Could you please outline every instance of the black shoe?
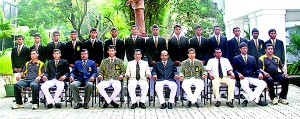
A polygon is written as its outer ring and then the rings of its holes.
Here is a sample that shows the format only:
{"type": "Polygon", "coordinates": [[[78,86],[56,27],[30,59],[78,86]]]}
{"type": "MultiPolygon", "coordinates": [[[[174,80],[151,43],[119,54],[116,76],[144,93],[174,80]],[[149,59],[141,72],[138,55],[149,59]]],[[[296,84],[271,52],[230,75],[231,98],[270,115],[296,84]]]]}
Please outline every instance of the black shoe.
{"type": "Polygon", "coordinates": [[[84,106],[80,103],[76,103],[78,104],[74,107],[74,109],[78,109],[84,106]]]}
{"type": "Polygon", "coordinates": [[[221,103],[220,101],[217,101],[215,105],[216,107],[220,107],[221,103]]]}
{"type": "Polygon", "coordinates": [[[221,93],[221,98],[227,99],[227,96],[224,92],[222,95],[221,93]]]}
{"type": "Polygon", "coordinates": [[[259,102],[255,104],[262,106],[267,106],[269,104],[267,102],[263,101],[259,101],[259,102]]]}
{"type": "Polygon", "coordinates": [[[137,103],[133,103],[135,104],[132,104],[131,109],[135,109],[137,107],[137,103]]]}
{"type": "Polygon", "coordinates": [[[53,104],[48,104],[47,107],[47,109],[51,109],[53,106],[53,104]]]}
{"type": "Polygon", "coordinates": [[[168,109],[172,109],[173,108],[172,103],[168,103],[168,109]]]}
{"type": "Polygon", "coordinates": [[[110,102],[110,103],[114,108],[118,108],[119,106],[119,104],[118,104],[113,101],[110,102]]]}
{"type": "Polygon", "coordinates": [[[107,108],[109,105],[106,101],[103,106],[103,108],[107,108]]]}
{"type": "Polygon", "coordinates": [[[198,109],[200,106],[201,105],[197,102],[195,102],[195,105],[198,109]]]}
{"type": "Polygon", "coordinates": [[[146,107],[144,103],[139,102],[139,107],[143,109],[147,108],[146,107]]]}
{"type": "Polygon", "coordinates": [[[163,102],[163,105],[162,103],[160,109],[165,109],[167,107],[165,102],[164,104],[163,102]]]}
{"type": "Polygon", "coordinates": [[[83,105],[84,109],[89,109],[89,107],[88,103],[84,103],[83,105]]]}
{"type": "Polygon", "coordinates": [[[248,102],[248,100],[244,100],[242,103],[242,106],[245,107],[247,106],[248,102]]]}
{"type": "Polygon", "coordinates": [[[188,108],[190,108],[192,104],[191,105],[191,101],[189,101],[187,105],[188,108]]]}
{"type": "Polygon", "coordinates": [[[234,106],[232,102],[230,101],[225,103],[227,104],[226,105],[229,107],[233,108],[234,106]]]}
{"type": "Polygon", "coordinates": [[[62,106],[62,104],[60,103],[55,103],[55,107],[57,108],[61,108],[62,106]]]}

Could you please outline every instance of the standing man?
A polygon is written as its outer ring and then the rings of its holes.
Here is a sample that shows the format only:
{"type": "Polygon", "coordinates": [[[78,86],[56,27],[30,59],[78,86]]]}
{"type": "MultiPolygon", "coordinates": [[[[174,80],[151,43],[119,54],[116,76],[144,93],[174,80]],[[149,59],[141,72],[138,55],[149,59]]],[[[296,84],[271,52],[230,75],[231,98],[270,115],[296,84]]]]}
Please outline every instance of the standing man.
{"type": "Polygon", "coordinates": [[[161,105],[160,109],[164,109],[167,107],[169,108],[167,109],[172,109],[175,101],[175,98],[177,89],[177,85],[175,81],[179,79],[177,69],[175,65],[172,61],[168,61],[168,52],[164,50],[164,51],[161,52],[161,61],[156,62],[153,68],[152,73],[153,79],[156,80],[156,84],[155,88],[161,105]],[[170,90],[170,94],[169,98],[168,105],[166,103],[164,97],[164,86],[167,85],[170,90]]]}
{"type": "Polygon", "coordinates": [[[61,52],[59,49],[55,49],[54,51],[53,49],[53,55],[54,59],[49,60],[47,65],[47,69],[45,75],[44,74],[43,79],[45,82],[41,87],[41,89],[43,92],[46,98],[47,104],[47,109],[49,109],[53,107],[54,104],[56,108],[61,108],[63,104],[59,103],[59,97],[63,91],[64,89],[64,81],[69,75],[70,74],[68,62],[64,59],[61,59],[61,52]],[[54,86],[56,86],[56,91],[54,97],[53,99],[52,96],[49,91],[49,87],[50,88],[54,86]]]}
{"type": "Polygon", "coordinates": [[[247,40],[243,38],[240,37],[240,32],[241,32],[239,27],[234,27],[233,30],[234,37],[228,41],[228,52],[229,58],[228,58],[231,63],[232,63],[234,57],[240,54],[241,53],[239,49],[239,45],[243,42],[247,43],[247,40]]]}
{"type": "Polygon", "coordinates": [[[137,85],[139,85],[141,90],[141,97],[139,103],[139,107],[140,107],[144,109],[146,108],[145,104],[145,100],[147,95],[149,86],[148,83],[148,79],[146,79],[151,77],[151,73],[147,62],[142,60],[141,59],[142,56],[141,51],[140,49],[136,49],[134,55],[135,60],[133,60],[129,62],[128,63],[125,75],[128,80],[128,89],[129,95],[131,99],[131,103],[132,103],[131,109],[135,109],[138,105],[136,101],[136,89],[137,85]]]}
{"type": "Polygon", "coordinates": [[[261,79],[263,79],[263,75],[259,70],[257,66],[257,63],[254,57],[250,55],[247,55],[248,47],[247,49],[247,44],[243,42],[243,43],[240,44],[240,48],[241,54],[234,57],[233,62],[233,67],[235,75],[239,76],[241,86],[244,91],[248,94],[248,98],[242,102],[243,107],[244,106],[247,106],[248,102],[254,101],[257,105],[263,106],[267,106],[268,104],[265,102],[260,100],[260,96],[263,91],[266,88],[267,84],[261,79]],[[249,84],[256,86],[255,90],[253,92],[252,90],[249,86],[249,84]]]}
{"type": "Polygon", "coordinates": [[[11,55],[11,59],[13,72],[15,77],[19,76],[22,71],[22,69],[27,61],[29,61],[29,57],[30,51],[28,47],[27,47],[23,44],[24,40],[24,37],[22,35],[18,35],[17,38],[17,46],[15,46],[12,50],[11,55]]]}
{"type": "Polygon", "coordinates": [[[258,66],[263,75],[269,89],[269,95],[273,105],[277,105],[278,103],[278,102],[282,103],[283,104],[288,104],[287,97],[288,89],[289,85],[289,81],[287,77],[288,76],[286,71],[283,67],[283,65],[280,58],[274,55],[273,56],[274,50],[274,45],[272,44],[267,44],[265,50],[266,54],[260,57],[258,62],[258,66]],[[276,95],[274,92],[274,82],[279,82],[282,88],[279,96],[279,101],[276,95]]]}
{"type": "Polygon", "coordinates": [[[191,104],[195,104],[195,105],[198,109],[200,106],[200,105],[197,101],[197,100],[201,93],[204,89],[204,81],[200,79],[203,79],[207,77],[207,74],[204,68],[202,61],[199,60],[195,58],[196,54],[196,53],[195,49],[191,48],[189,49],[188,50],[188,59],[184,61],[183,61],[180,72],[180,80],[183,81],[182,86],[183,89],[187,95],[188,99],[189,99],[188,106],[189,107],[191,107],[191,104]],[[194,94],[192,94],[191,87],[193,84],[196,88],[194,94]]]}
{"type": "Polygon", "coordinates": [[[47,61],[46,60],[46,57],[47,53],[46,48],[42,45],[40,41],[41,41],[41,37],[40,34],[34,34],[34,41],[35,41],[34,45],[30,47],[30,52],[32,49],[36,49],[34,50],[38,51],[39,55],[39,60],[43,62],[47,61]]]}
{"type": "Polygon", "coordinates": [[[88,103],[89,103],[93,88],[93,83],[97,75],[97,71],[95,62],[91,60],[88,59],[88,50],[84,49],[81,52],[81,60],[76,61],[74,65],[73,69],[70,76],[70,82],[73,82],[70,84],[70,88],[73,94],[73,97],[75,101],[77,104],[75,108],[73,109],[78,109],[82,107],[84,107],[84,109],[88,109],[89,108],[88,103]],[[82,106],[82,101],[79,95],[79,91],[78,87],[82,86],[83,84],[85,88],[84,89],[85,93],[84,98],[84,102],[82,106]]]}
{"type": "Polygon", "coordinates": [[[227,38],[226,36],[222,36],[220,33],[221,31],[221,27],[219,26],[214,26],[214,35],[208,39],[208,43],[209,41],[208,45],[209,53],[208,51],[209,55],[209,59],[212,58],[214,58],[214,50],[217,48],[221,49],[222,53],[223,53],[223,57],[227,58],[228,56],[228,45],[227,38]]]}
{"type": "Polygon", "coordinates": [[[66,45],[66,49],[65,47],[66,53],[65,51],[66,55],[66,59],[69,64],[69,67],[73,68],[74,66],[75,61],[82,59],[80,58],[81,56],[81,51],[83,47],[83,43],[80,41],[76,40],[77,38],[77,32],[76,30],[72,30],[71,33],[71,41],[67,42],[66,45]]]}
{"type": "Polygon", "coordinates": [[[181,26],[177,24],[177,25],[174,26],[174,30],[175,34],[171,39],[169,39],[168,43],[168,47],[169,55],[171,59],[175,64],[177,66],[181,66],[182,60],[183,62],[186,58],[187,60],[187,54],[186,56],[185,51],[187,51],[189,46],[188,40],[185,36],[181,36],[181,26]]]}
{"type": "MultiPolygon", "coordinates": [[[[116,49],[116,57],[122,60],[124,60],[125,52],[125,48],[124,41],[118,38],[117,39],[118,31],[116,28],[112,28],[110,32],[110,33],[112,37],[112,38],[106,40],[105,43],[104,50],[107,51],[110,45],[114,45],[116,49]]],[[[104,57],[106,58],[109,57],[108,53],[104,53],[104,57]]]]}
{"type": "Polygon", "coordinates": [[[138,35],[138,27],[136,25],[132,25],[131,29],[131,33],[130,37],[128,37],[125,41],[125,47],[127,60],[130,61],[134,60],[134,50],[137,49],[141,49],[142,54],[142,58],[143,58],[146,51],[145,39],[139,36],[138,35]]]}
{"type": "Polygon", "coordinates": [[[61,52],[61,57],[59,58],[64,59],[65,59],[66,54],[65,53],[64,54],[66,45],[65,43],[60,41],[59,39],[60,35],[60,32],[58,31],[54,31],[53,34],[53,41],[49,43],[48,42],[47,49],[47,56],[46,56],[48,60],[54,59],[53,54],[54,49],[59,49],[61,52]]]}
{"type": "Polygon", "coordinates": [[[215,105],[217,107],[219,107],[221,105],[220,98],[219,90],[221,83],[225,83],[227,85],[228,89],[228,98],[226,104],[228,107],[232,107],[233,108],[234,106],[232,102],[232,101],[234,98],[235,76],[233,72],[233,69],[228,59],[222,57],[222,53],[221,49],[217,48],[215,50],[214,56],[215,54],[215,58],[210,59],[207,64],[206,69],[212,82],[213,87],[213,91],[217,101],[215,105]]]}
{"type": "Polygon", "coordinates": [[[39,60],[38,59],[39,54],[38,53],[34,48],[30,53],[31,60],[27,62],[26,63],[22,71],[16,78],[17,82],[18,81],[14,86],[14,91],[16,103],[16,105],[11,108],[13,109],[24,108],[23,102],[22,101],[21,90],[26,87],[30,87],[32,91],[32,108],[33,110],[37,109],[39,101],[38,99],[39,89],[39,83],[43,76],[45,72],[45,70],[44,63],[39,60]]]}
{"type": "Polygon", "coordinates": [[[101,40],[100,41],[97,37],[97,30],[94,28],[93,27],[90,31],[90,38],[84,42],[84,49],[87,49],[89,52],[89,59],[95,61],[96,65],[96,67],[99,67],[100,64],[103,59],[103,46],[101,40]]]}
{"type": "Polygon", "coordinates": [[[102,106],[105,108],[107,108],[110,103],[114,108],[118,108],[119,106],[119,104],[117,104],[115,99],[120,93],[122,89],[121,80],[122,82],[125,72],[125,68],[122,60],[116,57],[115,58],[116,50],[115,46],[111,45],[107,51],[107,52],[109,55],[109,57],[105,59],[101,62],[100,69],[98,76],[98,78],[101,82],[97,85],[97,88],[99,92],[104,98],[106,101],[104,105],[102,106]],[[114,90],[111,96],[109,97],[105,90],[107,88],[111,86],[114,90]]]}
{"type": "Polygon", "coordinates": [[[202,36],[202,27],[199,25],[198,25],[194,28],[196,36],[190,39],[189,42],[189,48],[194,48],[197,53],[195,58],[201,61],[202,61],[203,64],[206,64],[208,60],[208,51],[210,51],[206,48],[208,48],[208,42],[206,38],[202,36]]]}
{"type": "Polygon", "coordinates": [[[282,41],[276,38],[276,30],[274,29],[270,29],[268,32],[268,33],[270,37],[271,38],[264,43],[267,44],[272,44],[274,47],[274,55],[278,57],[279,57],[282,62],[283,67],[285,63],[285,54],[284,45],[282,41]]]}
{"type": "Polygon", "coordinates": [[[259,34],[259,30],[256,28],[255,27],[252,31],[252,33],[253,39],[249,41],[248,42],[248,52],[249,50],[248,54],[255,57],[255,60],[258,61],[258,58],[264,54],[264,48],[262,48],[266,45],[264,45],[264,41],[260,39],[258,39],[259,34]]]}

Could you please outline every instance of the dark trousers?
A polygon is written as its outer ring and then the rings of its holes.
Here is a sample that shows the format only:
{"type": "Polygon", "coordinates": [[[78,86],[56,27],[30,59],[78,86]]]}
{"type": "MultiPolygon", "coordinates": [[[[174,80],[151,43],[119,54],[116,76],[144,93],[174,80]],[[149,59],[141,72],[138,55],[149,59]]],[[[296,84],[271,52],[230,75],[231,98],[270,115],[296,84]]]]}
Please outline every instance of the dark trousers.
{"type": "Polygon", "coordinates": [[[280,98],[285,99],[286,99],[287,94],[288,92],[289,80],[285,77],[282,76],[282,74],[278,74],[276,75],[271,75],[270,77],[266,78],[265,79],[266,82],[269,89],[270,97],[271,101],[272,100],[274,99],[276,95],[274,91],[274,82],[279,82],[279,83],[282,87],[280,95],[280,98]]]}
{"type": "Polygon", "coordinates": [[[37,104],[38,102],[39,87],[39,83],[34,81],[35,80],[27,79],[23,79],[25,80],[21,80],[17,82],[14,86],[14,92],[15,96],[16,104],[23,104],[22,99],[21,92],[22,88],[29,87],[31,88],[32,92],[32,102],[33,104],[37,104]]]}

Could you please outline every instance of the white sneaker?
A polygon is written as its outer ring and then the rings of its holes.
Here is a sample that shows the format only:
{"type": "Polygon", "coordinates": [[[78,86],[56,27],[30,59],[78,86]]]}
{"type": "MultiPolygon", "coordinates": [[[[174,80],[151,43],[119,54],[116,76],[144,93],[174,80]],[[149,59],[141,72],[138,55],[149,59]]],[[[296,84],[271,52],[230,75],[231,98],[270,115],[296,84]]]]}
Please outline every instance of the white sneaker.
{"type": "Polygon", "coordinates": [[[37,104],[33,104],[32,107],[33,111],[34,110],[38,108],[38,105],[37,104]]]}
{"type": "Polygon", "coordinates": [[[274,105],[277,105],[278,103],[278,98],[276,96],[272,101],[273,106],[274,105]]]}
{"type": "Polygon", "coordinates": [[[290,103],[285,99],[279,99],[279,102],[283,104],[288,105],[290,103]]]}
{"type": "Polygon", "coordinates": [[[10,108],[15,109],[24,108],[24,105],[22,104],[17,104],[13,106],[10,108]]]}

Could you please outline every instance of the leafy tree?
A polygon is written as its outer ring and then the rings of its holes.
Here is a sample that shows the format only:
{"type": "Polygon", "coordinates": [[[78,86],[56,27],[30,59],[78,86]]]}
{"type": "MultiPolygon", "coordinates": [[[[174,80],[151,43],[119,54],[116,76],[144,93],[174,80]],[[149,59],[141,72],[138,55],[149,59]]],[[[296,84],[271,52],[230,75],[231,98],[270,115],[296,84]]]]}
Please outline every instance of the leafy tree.
{"type": "Polygon", "coordinates": [[[12,33],[12,27],[11,22],[13,21],[9,20],[6,20],[4,17],[2,12],[0,12],[0,40],[2,40],[2,50],[4,50],[5,40],[3,39],[8,38],[10,38],[12,33]]]}

